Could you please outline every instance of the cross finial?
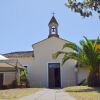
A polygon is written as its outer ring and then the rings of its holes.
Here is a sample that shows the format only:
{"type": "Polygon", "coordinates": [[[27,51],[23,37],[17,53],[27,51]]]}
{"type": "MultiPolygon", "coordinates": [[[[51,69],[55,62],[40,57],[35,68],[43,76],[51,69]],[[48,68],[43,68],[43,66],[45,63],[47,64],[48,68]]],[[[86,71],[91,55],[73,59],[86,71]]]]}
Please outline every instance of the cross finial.
{"type": "Polygon", "coordinates": [[[53,14],[52,12],[53,16],[55,15],[54,11],[53,14]]]}

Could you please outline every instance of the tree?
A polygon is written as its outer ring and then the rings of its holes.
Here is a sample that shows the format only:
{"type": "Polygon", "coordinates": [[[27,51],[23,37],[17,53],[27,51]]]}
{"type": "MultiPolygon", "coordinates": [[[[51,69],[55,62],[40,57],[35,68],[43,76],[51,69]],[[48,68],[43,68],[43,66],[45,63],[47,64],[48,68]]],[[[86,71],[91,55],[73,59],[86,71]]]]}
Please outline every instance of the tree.
{"type": "Polygon", "coordinates": [[[28,78],[28,72],[26,68],[21,70],[20,71],[20,81],[22,86],[23,84],[23,87],[30,87],[29,82],[27,76],[28,78]]]}
{"type": "Polygon", "coordinates": [[[82,2],[75,0],[68,0],[68,2],[66,4],[67,7],[70,8],[72,8],[70,9],[77,13],[81,13],[79,14],[84,17],[88,17],[93,15],[93,12],[96,12],[99,16],[100,19],[100,0],[83,0],[82,2]]]}
{"type": "Polygon", "coordinates": [[[20,81],[22,82],[26,82],[27,80],[27,70],[26,69],[22,69],[20,72],[20,81]]]}
{"type": "Polygon", "coordinates": [[[80,41],[80,46],[79,46],[74,43],[66,43],[63,47],[61,51],[57,51],[53,56],[55,58],[56,58],[60,55],[63,54],[62,63],[63,65],[67,60],[72,59],[76,60],[78,62],[78,66],[81,67],[85,67],[89,69],[88,84],[88,86],[100,86],[100,74],[99,70],[100,66],[100,49],[96,48],[96,46],[98,39],[94,42],[94,41],[89,40],[85,37],[84,36],[85,40],[80,41]],[[65,48],[70,48],[73,50],[69,52],[65,52],[65,48]]]}

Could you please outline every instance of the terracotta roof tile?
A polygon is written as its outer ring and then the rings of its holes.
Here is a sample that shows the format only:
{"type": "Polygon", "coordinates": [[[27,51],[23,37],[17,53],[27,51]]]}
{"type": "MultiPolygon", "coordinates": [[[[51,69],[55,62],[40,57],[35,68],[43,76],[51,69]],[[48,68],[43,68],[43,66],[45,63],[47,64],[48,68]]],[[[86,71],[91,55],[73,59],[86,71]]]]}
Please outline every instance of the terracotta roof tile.
{"type": "Polygon", "coordinates": [[[20,51],[18,52],[13,52],[4,54],[2,55],[8,58],[12,58],[23,57],[34,57],[34,52],[32,51],[20,51]]]}

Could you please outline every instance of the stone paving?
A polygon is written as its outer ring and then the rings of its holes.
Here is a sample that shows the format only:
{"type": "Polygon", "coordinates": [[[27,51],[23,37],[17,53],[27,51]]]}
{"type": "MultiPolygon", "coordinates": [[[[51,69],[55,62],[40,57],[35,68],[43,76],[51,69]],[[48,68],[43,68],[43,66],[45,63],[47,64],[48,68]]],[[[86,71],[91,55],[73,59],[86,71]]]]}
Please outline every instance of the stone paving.
{"type": "Polygon", "coordinates": [[[28,96],[18,99],[19,100],[76,100],[76,99],[72,97],[67,93],[60,89],[44,89],[32,95],[28,96]]]}

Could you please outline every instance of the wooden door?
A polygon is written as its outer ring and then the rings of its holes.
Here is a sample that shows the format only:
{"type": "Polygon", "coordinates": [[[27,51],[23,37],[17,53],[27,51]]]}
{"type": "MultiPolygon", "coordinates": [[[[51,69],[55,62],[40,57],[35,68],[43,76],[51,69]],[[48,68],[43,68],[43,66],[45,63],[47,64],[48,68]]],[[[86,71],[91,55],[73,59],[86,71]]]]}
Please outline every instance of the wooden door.
{"type": "Polygon", "coordinates": [[[0,73],[0,90],[3,86],[3,73],[0,73]]]}
{"type": "Polygon", "coordinates": [[[60,64],[58,63],[52,63],[48,64],[48,87],[51,88],[60,88],[61,86],[61,81],[60,68],[60,64]]]}

